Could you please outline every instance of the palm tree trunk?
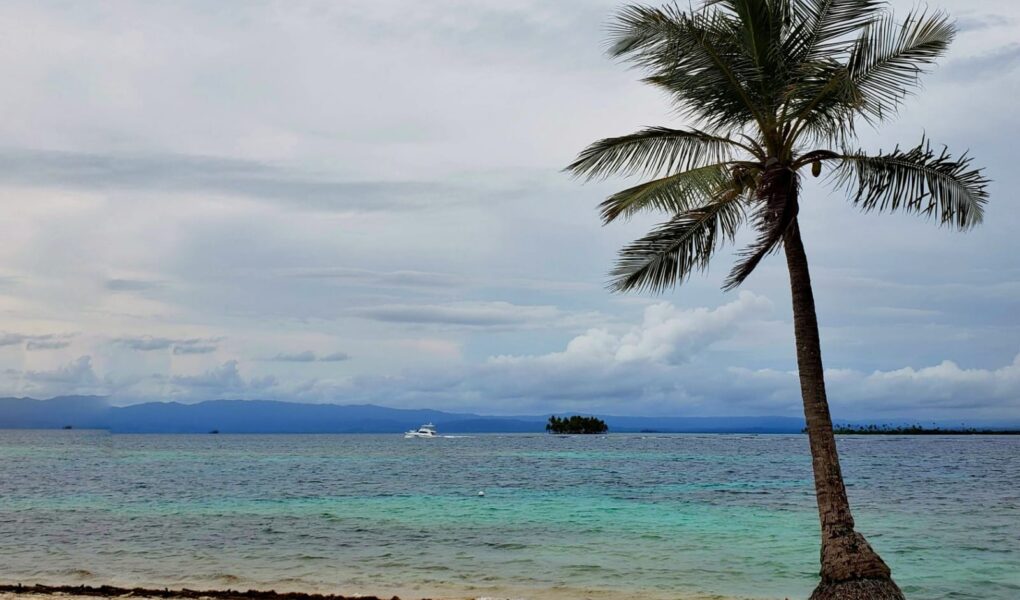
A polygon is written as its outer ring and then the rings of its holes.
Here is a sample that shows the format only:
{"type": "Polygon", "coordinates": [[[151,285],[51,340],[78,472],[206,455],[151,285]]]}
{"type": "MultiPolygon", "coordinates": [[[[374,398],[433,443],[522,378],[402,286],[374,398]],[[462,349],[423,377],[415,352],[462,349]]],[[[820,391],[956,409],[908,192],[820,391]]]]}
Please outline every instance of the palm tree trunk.
{"type": "Polygon", "coordinates": [[[841,472],[831,418],[827,402],[817,320],[807,259],[796,219],[785,234],[784,245],[791,285],[798,367],[808,436],[811,452],[816,496],[821,527],[821,582],[810,599],[870,600],[902,599],[903,595],[891,579],[890,570],[861,534],[856,532],[841,472]]]}

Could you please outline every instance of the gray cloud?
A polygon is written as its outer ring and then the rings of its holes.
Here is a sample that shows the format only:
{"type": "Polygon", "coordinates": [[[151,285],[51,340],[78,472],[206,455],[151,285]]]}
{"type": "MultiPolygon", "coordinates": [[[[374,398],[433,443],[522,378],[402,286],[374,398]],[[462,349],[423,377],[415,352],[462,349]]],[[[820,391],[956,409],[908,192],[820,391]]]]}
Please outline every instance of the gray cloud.
{"type": "Polygon", "coordinates": [[[74,361],[51,370],[27,370],[19,374],[26,381],[32,384],[42,384],[46,386],[55,386],[59,389],[74,392],[80,392],[86,389],[90,390],[100,386],[101,382],[93,369],[91,356],[82,356],[74,361]]]}
{"type": "MultiPolygon", "coordinates": [[[[868,372],[852,369],[826,369],[826,377],[834,413],[838,418],[853,419],[908,418],[912,415],[924,415],[933,419],[964,417],[986,419],[999,417],[1020,420],[1020,353],[1009,365],[992,368],[964,369],[952,360],[944,360],[935,365],[868,372]]],[[[793,405],[799,401],[799,384],[796,372],[731,368],[730,373],[743,389],[767,396],[786,396],[793,405]]]]}
{"type": "Polygon", "coordinates": [[[135,351],[146,352],[171,349],[174,355],[205,354],[215,352],[217,348],[216,342],[220,341],[220,338],[189,338],[181,339],[143,335],[114,338],[113,343],[135,351]]]}
{"type": "Polygon", "coordinates": [[[139,337],[124,337],[115,339],[114,342],[130,349],[140,351],[145,351],[164,350],[170,348],[175,341],[169,338],[165,338],[146,336],[139,337]]]}
{"type": "Polygon", "coordinates": [[[0,333],[0,347],[6,346],[19,345],[25,342],[28,336],[10,333],[0,333]]]}
{"type": "MultiPolygon", "coordinates": [[[[468,365],[453,369],[410,372],[398,377],[362,377],[346,385],[323,385],[315,381],[306,385],[299,396],[327,400],[340,396],[346,401],[477,410],[507,414],[553,410],[580,410],[615,414],[670,415],[778,415],[799,416],[802,412],[799,383],[796,372],[722,366],[701,355],[692,355],[687,363],[665,363],[645,358],[625,363],[610,360],[564,363],[533,359],[493,361],[483,365],[468,365]],[[476,399],[485,398],[483,407],[476,399]]],[[[1020,354],[1009,366],[986,369],[963,369],[951,360],[921,368],[907,367],[870,373],[849,369],[828,369],[827,374],[830,402],[836,420],[950,420],[1020,423],[1020,354]]]]}
{"type": "Polygon", "coordinates": [[[31,351],[62,349],[71,345],[71,338],[52,338],[50,339],[35,339],[27,341],[26,346],[26,350],[31,351]]]}
{"type": "MultiPolygon", "coordinates": [[[[551,410],[582,410],[633,414],[800,415],[802,410],[797,372],[720,364],[717,347],[754,335],[763,348],[774,348],[775,340],[757,338],[758,327],[774,308],[769,300],[745,291],[736,300],[713,309],[683,309],[664,302],[647,307],[640,324],[621,330],[593,329],[572,338],[561,350],[539,355],[499,355],[481,364],[429,370],[410,370],[399,376],[359,377],[344,385],[310,381],[294,393],[301,397],[328,399],[341,395],[346,401],[479,410],[478,399],[483,397],[487,410],[506,413],[551,410]]],[[[837,419],[898,419],[919,416],[934,420],[958,418],[982,421],[1009,419],[1020,421],[1020,354],[1008,366],[993,368],[964,369],[948,359],[933,366],[896,368],[871,372],[841,368],[827,369],[831,403],[837,419]]]]}
{"type": "Polygon", "coordinates": [[[76,334],[53,334],[31,335],[5,332],[0,334],[0,347],[4,347],[20,345],[24,345],[25,350],[34,351],[61,349],[69,347],[76,334]]]}
{"type": "Polygon", "coordinates": [[[173,355],[186,355],[207,354],[217,352],[218,346],[213,344],[202,344],[198,342],[192,344],[175,344],[173,348],[173,355]]]}
{"type": "Polygon", "coordinates": [[[989,77],[1004,76],[1009,74],[1020,65],[1020,44],[1015,43],[984,54],[956,60],[949,62],[943,71],[948,78],[960,81],[973,81],[989,77]]]}
{"type": "Polygon", "coordinates": [[[124,291],[145,291],[163,286],[160,282],[133,279],[117,278],[106,280],[104,284],[105,288],[111,291],[121,292],[124,291]]]}
{"type": "Polygon", "coordinates": [[[311,351],[302,351],[304,352],[290,353],[281,353],[276,355],[272,360],[287,362],[313,362],[317,360],[315,353],[311,351]]]}
{"type": "Polygon", "coordinates": [[[344,352],[333,352],[335,353],[328,354],[319,358],[320,361],[325,362],[341,362],[346,361],[351,359],[350,355],[344,352]]]}
{"type": "Polygon", "coordinates": [[[410,305],[398,304],[354,309],[353,313],[365,318],[386,322],[412,324],[431,324],[454,325],[473,327],[522,326],[535,326],[541,323],[547,323],[559,316],[561,312],[552,306],[525,306],[502,302],[462,302],[442,305],[410,305]]]}
{"type": "Polygon", "coordinates": [[[176,385],[189,388],[211,388],[222,391],[237,391],[247,389],[247,384],[241,376],[238,367],[237,360],[231,360],[217,367],[196,375],[175,375],[170,378],[171,382],[176,385]]]}
{"type": "Polygon", "coordinates": [[[336,352],[321,356],[310,350],[292,353],[279,353],[271,360],[283,362],[339,362],[349,360],[350,356],[346,353],[342,352],[336,352]]]}
{"type": "Polygon", "coordinates": [[[281,272],[283,276],[303,279],[322,280],[333,280],[348,285],[356,285],[370,287],[447,288],[463,286],[467,280],[463,276],[446,273],[440,273],[416,271],[372,271],[364,269],[337,267],[327,267],[325,268],[310,268],[294,269],[281,272]]]}
{"type": "MultiPolygon", "coordinates": [[[[1,222],[0,330],[16,332],[66,327],[82,332],[70,346],[98,358],[90,367],[128,403],[144,398],[267,397],[506,410],[570,409],[652,413],[799,412],[786,274],[781,259],[770,258],[744,287],[775,305],[764,322],[755,308],[729,322],[713,311],[734,301],[716,290],[731,257],[722,255],[706,279],[689,281],[658,310],[662,323],[645,322],[644,306],[662,304],[641,296],[609,296],[601,286],[617,249],[645,231],[659,215],[638,215],[633,222],[601,228],[595,205],[628,181],[578,185],[558,171],[588,142],[651,125],[682,126],[661,96],[604,55],[605,23],[617,0],[542,2],[361,0],[300,3],[287,12],[283,36],[277,6],[240,2],[220,11],[189,4],[136,3],[98,18],[86,2],[55,7],[29,0],[0,2],[0,21],[33,25],[9,30],[4,36],[5,117],[0,124],[0,194],[13,207],[1,222]],[[275,363],[271,356],[315,348],[314,363],[275,363]],[[134,336],[109,348],[109,332],[156,331],[160,337],[134,336]],[[230,337],[230,345],[191,337],[207,329],[230,337]],[[358,357],[342,365],[326,360],[335,347],[358,357]],[[694,326],[696,307],[706,307],[706,328],[694,326]]],[[[841,410],[879,405],[863,396],[871,373],[940,365],[948,357],[964,370],[997,371],[1017,353],[1020,272],[1017,268],[1019,204],[1010,201],[1018,184],[1008,132],[1018,129],[1015,97],[1019,2],[940,1],[966,29],[923,91],[881,132],[862,131],[862,145],[871,149],[915,142],[923,130],[958,154],[967,147],[995,180],[984,226],[961,237],[899,216],[863,216],[808,183],[800,220],[813,267],[826,362],[856,375],[832,379],[832,402],[841,410]]],[[[19,393],[71,393],[77,384],[26,380],[21,371],[53,372],[61,341],[21,338],[6,345],[7,390],[19,393]]],[[[884,406],[923,412],[939,389],[953,389],[960,414],[968,412],[964,386],[926,371],[887,395],[884,406]]],[[[1012,412],[1007,376],[973,394],[1012,412]]],[[[915,3],[893,0],[901,16],[915,3]]]]}
{"type": "Polygon", "coordinates": [[[177,393],[189,396],[196,394],[199,399],[207,399],[211,397],[229,397],[238,396],[250,398],[249,394],[258,393],[265,391],[277,385],[277,379],[272,376],[266,376],[247,379],[241,375],[237,360],[230,360],[218,366],[196,375],[174,375],[169,378],[169,383],[177,388],[177,393]]]}
{"type": "MultiPolygon", "coordinates": [[[[370,211],[420,209],[448,203],[455,198],[465,198],[466,189],[447,183],[412,181],[342,181],[327,177],[317,177],[257,162],[201,156],[169,155],[123,155],[76,153],[8,148],[0,151],[0,181],[21,185],[70,187],[91,190],[129,190],[219,193],[282,203],[290,208],[320,211],[370,211]]],[[[112,280],[114,286],[125,285],[132,289],[132,281],[112,280]]]]}
{"type": "Polygon", "coordinates": [[[119,344],[130,349],[140,351],[149,351],[169,349],[175,342],[175,340],[167,338],[147,336],[140,336],[138,337],[124,337],[115,339],[114,343],[119,344]]]}
{"type": "Polygon", "coordinates": [[[962,33],[974,32],[997,27],[1007,27],[1014,24],[1015,20],[1005,15],[991,14],[982,14],[980,15],[968,15],[956,19],[956,23],[958,30],[962,33]]]}

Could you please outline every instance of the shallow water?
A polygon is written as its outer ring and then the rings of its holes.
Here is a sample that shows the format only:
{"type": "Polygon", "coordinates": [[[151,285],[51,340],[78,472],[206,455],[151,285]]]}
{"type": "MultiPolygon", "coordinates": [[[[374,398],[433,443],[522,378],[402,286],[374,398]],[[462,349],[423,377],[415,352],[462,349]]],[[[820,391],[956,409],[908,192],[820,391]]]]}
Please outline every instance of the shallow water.
{"type": "MultiPolygon", "coordinates": [[[[737,598],[804,598],[811,592],[817,573],[818,533],[805,436],[685,435],[617,435],[582,437],[517,435],[405,440],[401,436],[335,435],[117,435],[86,431],[0,431],[0,582],[141,584],[148,586],[269,587],[283,589],[440,596],[737,598]]],[[[910,599],[1016,600],[1020,593],[1020,437],[927,437],[845,436],[839,442],[858,525],[884,557],[910,599]]]]}

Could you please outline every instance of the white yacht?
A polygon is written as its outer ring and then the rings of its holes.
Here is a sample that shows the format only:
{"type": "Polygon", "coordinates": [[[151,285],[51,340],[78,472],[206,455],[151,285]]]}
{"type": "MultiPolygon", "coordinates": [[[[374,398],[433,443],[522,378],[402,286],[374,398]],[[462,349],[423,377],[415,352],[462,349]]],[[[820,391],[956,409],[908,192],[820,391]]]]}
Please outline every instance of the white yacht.
{"type": "Polygon", "coordinates": [[[432,438],[437,437],[436,427],[431,423],[423,425],[416,430],[411,430],[406,432],[404,438],[432,438]]]}

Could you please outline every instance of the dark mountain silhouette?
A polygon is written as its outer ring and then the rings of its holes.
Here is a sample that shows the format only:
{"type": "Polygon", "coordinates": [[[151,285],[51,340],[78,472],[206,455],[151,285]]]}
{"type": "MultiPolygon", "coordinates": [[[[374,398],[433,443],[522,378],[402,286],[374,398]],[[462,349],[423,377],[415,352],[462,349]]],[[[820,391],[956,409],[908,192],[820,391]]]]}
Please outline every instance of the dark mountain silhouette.
{"type": "Polygon", "coordinates": [[[105,398],[93,396],[67,396],[44,400],[38,400],[30,398],[0,398],[0,428],[61,428],[67,425],[84,428],[98,427],[109,413],[109,407],[105,398]]]}
{"type": "MultiPolygon", "coordinates": [[[[307,404],[274,401],[246,400],[215,400],[189,404],[173,402],[153,402],[120,407],[110,406],[105,398],[76,396],[39,400],[28,398],[0,398],[0,428],[96,428],[121,433],[207,433],[214,430],[225,433],[398,433],[433,421],[441,433],[506,433],[543,432],[549,415],[519,416],[489,416],[424,409],[399,409],[370,405],[307,404]]],[[[803,427],[803,419],[788,417],[647,417],[596,415],[608,424],[611,432],[768,433],[799,433],[803,427]]]]}

